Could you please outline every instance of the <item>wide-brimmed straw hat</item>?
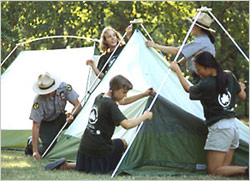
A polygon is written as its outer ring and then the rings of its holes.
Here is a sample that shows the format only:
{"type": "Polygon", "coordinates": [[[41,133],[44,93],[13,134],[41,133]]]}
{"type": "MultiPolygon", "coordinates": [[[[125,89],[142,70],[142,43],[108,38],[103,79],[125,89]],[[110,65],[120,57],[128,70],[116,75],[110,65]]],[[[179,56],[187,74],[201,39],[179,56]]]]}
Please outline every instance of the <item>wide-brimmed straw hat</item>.
{"type": "MultiPolygon", "coordinates": [[[[195,24],[196,25],[203,29],[207,30],[211,32],[216,32],[216,31],[210,28],[211,24],[213,21],[211,17],[206,13],[200,13],[200,14],[195,24]]],[[[191,19],[187,17],[185,18],[191,22],[193,22],[195,18],[193,19],[191,19]]]]}
{"type": "Polygon", "coordinates": [[[55,76],[50,75],[47,71],[45,74],[42,74],[38,76],[38,80],[34,83],[33,88],[34,92],[35,92],[40,95],[45,95],[50,93],[56,90],[59,86],[61,82],[59,78],[55,76]]]}

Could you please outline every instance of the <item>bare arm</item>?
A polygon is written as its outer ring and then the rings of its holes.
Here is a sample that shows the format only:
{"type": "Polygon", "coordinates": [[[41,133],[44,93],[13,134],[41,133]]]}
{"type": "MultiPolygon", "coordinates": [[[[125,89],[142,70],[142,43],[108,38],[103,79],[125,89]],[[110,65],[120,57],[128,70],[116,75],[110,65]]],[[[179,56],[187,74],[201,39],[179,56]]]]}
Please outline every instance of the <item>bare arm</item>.
{"type": "Polygon", "coordinates": [[[169,54],[176,55],[178,53],[179,49],[176,47],[170,46],[166,46],[160,45],[156,43],[155,43],[152,41],[146,41],[146,46],[148,47],[152,47],[160,50],[164,52],[169,54]]]}
{"type": "Polygon", "coordinates": [[[38,123],[34,121],[33,120],[32,133],[32,140],[33,144],[32,142],[33,148],[33,158],[38,159],[42,158],[41,157],[40,153],[39,155],[38,146],[38,139],[39,135],[40,123],[38,123]]]}
{"type": "Polygon", "coordinates": [[[172,62],[170,65],[170,68],[175,72],[176,72],[177,75],[179,79],[181,84],[186,92],[189,92],[190,90],[190,85],[189,85],[187,80],[186,80],[182,74],[181,70],[176,62],[172,62]]]}
{"type": "Polygon", "coordinates": [[[131,26],[130,24],[126,29],[127,35],[126,33],[126,38],[129,40],[132,34],[133,28],[132,24],[131,26]]]}
{"type": "MultiPolygon", "coordinates": [[[[96,76],[98,76],[100,72],[96,66],[95,65],[93,60],[87,60],[86,63],[86,65],[90,65],[96,76]]],[[[100,80],[104,75],[102,72],[99,77],[100,80]]]]}
{"type": "Polygon", "coordinates": [[[67,119],[66,119],[68,123],[72,122],[75,117],[79,112],[81,110],[82,106],[77,98],[73,103],[74,106],[71,112],[71,114],[67,115],[67,119]],[[75,114],[72,114],[73,113],[75,114]]]}
{"type": "Polygon", "coordinates": [[[120,101],[119,102],[120,105],[124,105],[129,104],[133,102],[137,101],[137,100],[150,95],[150,94],[154,93],[154,90],[151,88],[148,89],[144,92],[133,96],[127,97],[126,97],[120,101]]]}
{"type": "Polygon", "coordinates": [[[120,125],[125,129],[129,129],[134,127],[138,125],[143,121],[147,120],[151,120],[153,115],[153,113],[148,111],[149,110],[146,110],[143,115],[140,116],[136,118],[132,119],[126,119],[122,121],[121,121],[120,125]]]}
{"type": "Polygon", "coordinates": [[[244,100],[246,99],[246,92],[244,91],[246,87],[244,83],[240,82],[239,82],[241,89],[241,90],[238,94],[237,96],[241,99],[244,100]]]}

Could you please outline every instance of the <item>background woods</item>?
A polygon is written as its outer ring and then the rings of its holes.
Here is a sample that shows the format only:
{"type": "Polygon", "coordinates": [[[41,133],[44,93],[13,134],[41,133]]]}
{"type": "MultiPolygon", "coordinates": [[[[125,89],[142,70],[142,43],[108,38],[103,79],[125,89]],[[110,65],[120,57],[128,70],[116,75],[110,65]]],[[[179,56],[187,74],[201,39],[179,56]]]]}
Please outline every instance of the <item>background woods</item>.
{"type": "MultiPolygon", "coordinates": [[[[249,1],[196,1],[192,2],[184,1],[96,1],[38,1],[1,1],[1,61],[3,61],[6,57],[16,45],[16,44],[37,38],[46,36],[61,35],[70,35],[94,38],[99,38],[103,28],[107,26],[111,26],[118,30],[122,35],[129,24],[130,20],[137,19],[143,20],[143,24],[156,43],[164,45],[173,45],[177,46],[181,44],[190,26],[190,22],[185,19],[185,17],[193,17],[201,6],[206,6],[213,9],[213,13],[243,50],[248,57],[249,53],[249,1]]],[[[224,69],[229,69],[239,78],[243,80],[248,80],[249,64],[215,21],[211,27],[217,31],[214,34],[216,41],[215,45],[216,49],[216,57],[222,65],[224,69]]],[[[78,39],[65,38],[63,39],[50,39],[34,42],[20,46],[1,68],[2,74],[21,50],[51,49],[80,47],[94,44],[90,42],[78,39]]],[[[248,105],[248,100],[245,104],[241,104],[240,114],[248,114],[245,110],[248,105]]],[[[169,57],[171,60],[175,57],[169,57]]]]}

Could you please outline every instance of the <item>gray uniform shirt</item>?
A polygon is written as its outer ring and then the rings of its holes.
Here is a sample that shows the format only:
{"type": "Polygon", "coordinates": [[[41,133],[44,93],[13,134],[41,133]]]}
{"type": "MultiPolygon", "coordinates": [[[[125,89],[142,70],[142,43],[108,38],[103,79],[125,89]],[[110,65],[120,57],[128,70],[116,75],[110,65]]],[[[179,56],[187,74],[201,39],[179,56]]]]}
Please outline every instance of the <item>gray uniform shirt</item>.
{"type": "Polygon", "coordinates": [[[56,119],[60,114],[64,112],[66,105],[66,104],[68,100],[71,104],[72,103],[80,96],[72,89],[71,85],[67,84],[63,81],[58,88],[57,88],[55,96],[51,97],[46,97],[41,95],[37,95],[34,100],[34,102],[29,119],[30,119],[36,122],[41,123],[41,121],[51,121],[56,119]]]}
{"type": "Polygon", "coordinates": [[[215,58],[215,49],[214,45],[210,40],[208,36],[204,34],[203,34],[198,37],[196,37],[192,43],[189,43],[185,44],[182,50],[183,57],[184,56],[187,60],[187,67],[190,72],[196,72],[196,70],[194,66],[194,63],[192,59],[196,53],[197,53],[200,51],[206,51],[210,52],[215,58]]]}

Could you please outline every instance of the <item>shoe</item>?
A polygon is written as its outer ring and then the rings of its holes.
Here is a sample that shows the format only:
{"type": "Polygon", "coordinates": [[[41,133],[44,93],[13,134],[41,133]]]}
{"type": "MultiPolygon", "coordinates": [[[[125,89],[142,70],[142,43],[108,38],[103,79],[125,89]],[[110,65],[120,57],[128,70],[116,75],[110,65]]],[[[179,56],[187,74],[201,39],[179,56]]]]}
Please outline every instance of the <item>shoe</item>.
{"type": "Polygon", "coordinates": [[[57,160],[48,164],[45,166],[45,170],[52,170],[60,168],[61,165],[66,162],[66,159],[65,158],[61,158],[57,160]]]}
{"type": "Polygon", "coordinates": [[[25,149],[25,155],[28,156],[32,156],[33,155],[33,151],[32,146],[33,148],[32,143],[32,136],[30,136],[27,141],[27,145],[25,149]]]}

